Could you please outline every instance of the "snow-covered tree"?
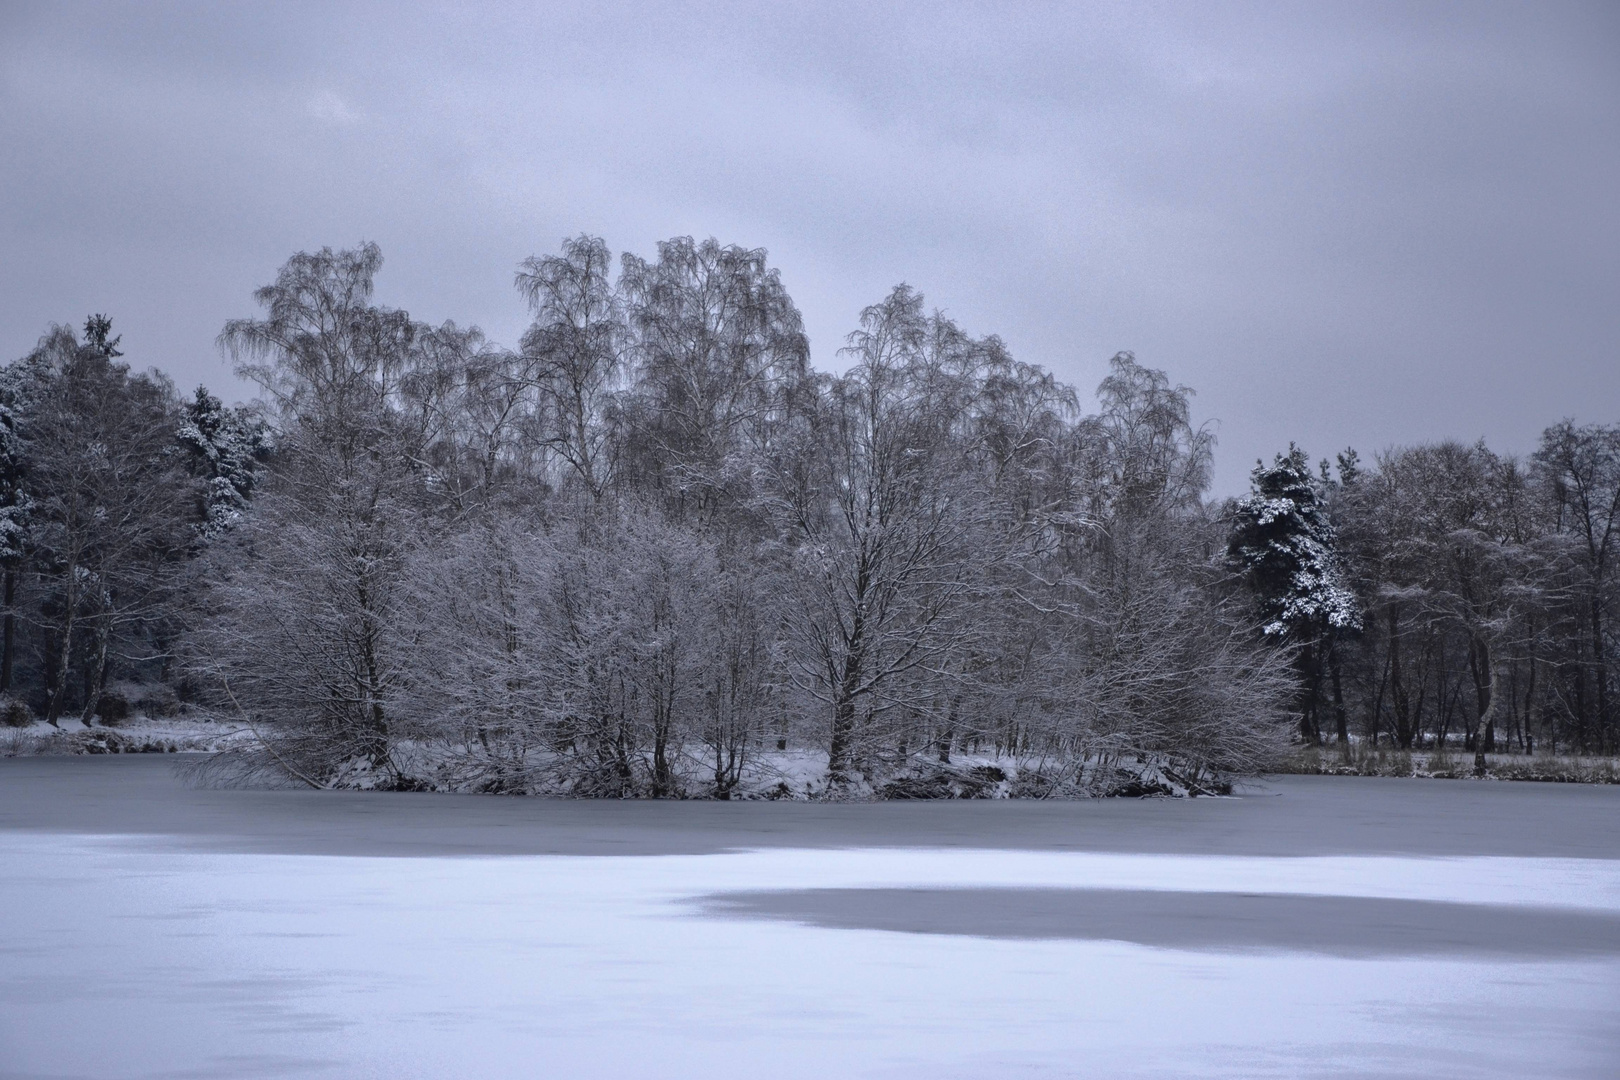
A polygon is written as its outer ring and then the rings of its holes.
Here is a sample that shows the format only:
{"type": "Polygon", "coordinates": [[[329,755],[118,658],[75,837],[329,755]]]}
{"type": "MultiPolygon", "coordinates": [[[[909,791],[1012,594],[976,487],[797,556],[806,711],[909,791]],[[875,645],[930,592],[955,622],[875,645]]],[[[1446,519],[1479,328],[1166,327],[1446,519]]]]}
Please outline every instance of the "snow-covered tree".
{"type": "Polygon", "coordinates": [[[1263,635],[1298,648],[1301,672],[1305,682],[1305,703],[1301,715],[1301,732],[1308,740],[1320,739],[1316,710],[1326,653],[1337,638],[1358,633],[1362,627],[1362,607],[1349,582],[1337,552],[1337,533],[1325,511],[1322,487],[1313,475],[1305,452],[1291,444],[1287,453],[1277,455],[1271,467],[1259,462],[1252,474],[1252,492],[1238,501],[1233,511],[1227,554],[1259,599],[1263,635]]]}
{"type": "Polygon", "coordinates": [[[17,590],[27,553],[33,501],[27,489],[27,461],[24,426],[32,406],[31,394],[41,373],[39,365],[26,360],[0,368],[0,571],[3,575],[3,639],[0,643],[0,694],[12,689],[17,640],[17,590]]]}
{"type": "Polygon", "coordinates": [[[244,407],[228,409],[204,387],[199,385],[192,400],[186,403],[183,419],[176,436],[190,454],[192,472],[201,480],[199,529],[205,539],[212,539],[241,520],[263,464],[269,454],[270,442],[267,426],[244,407]]]}
{"type": "Polygon", "coordinates": [[[424,414],[405,411],[404,385],[420,355],[418,345],[431,330],[402,312],[370,303],[381,253],[369,243],[351,251],[300,253],[283,266],[275,283],[256,291],[265,318],[233,320],[221,334],[221,344],[269,394],[277,447],[241,551],[233,551],[214,617],[198,638],[197,673],[266,732],[277,753],[303,775],[323,782],[356,767],[392,785],[402,781],[391,709],[402,678],[393,630],[402,571],[410,543],[425,528],[424,414]]]}
{"type": "Polygon", "coordinates": [[[34,370],[21,431],[30,500],[29,556],[42,581],[40,617],[47,630],[46,718],[55,723],[67,705],[71,673],[76,669],[83,675],[83,720],[92,721],[106,680],[112,648],[122,637],[162,618],[172,598],[184,560],[190,486],[174,448],[177,405],[172,386],[159,374],[135,374],[116,360],[118,338],[109,338],[110,321],[97,315],[87,322],[84,342],[60,326],[43,340],[28,363],[34,370]]]}
{"type": "Polygon", "coordinates": [[[921,295],[901,285],[881,303],[867,308],[845,351],[855,362],[848,375],[820,382],[812,424],[801,444],[774,463],[768,502],[792,551],[792,638],[803,687],[830,708],[829,767],[834,778],[845,779],[869,742],[870,721],[898,707],[915,708],[934,695],[923,685],[947,668],[973,631],[973,620],[959,617],[982,567],[997,557],[989,545],[973,550],[974,524],[990,507],[971,487],[971,473],[962,466],[984,359],[996,344],[973,340],[942,316],[926,314],[921,295]]]}
{"type": "Polygon", "coordinates": [[[767,452],[786,426],[795,392],[808,374],[808,343],[799,313],[765,251],[679,237],[659,244],[656,262],[624,255],[620,283],[631,334],[629,354],[634,364],[633,385],[622,404],[626,461],[639,470],[634,487],[657,490],[676,514],[711,521],[722,511],[734,511],[747,501],[755,458],[767,452]]]}
{"type": "Polygon", "coordinates": [[[1361,628],[1360,604],[1347,584],[1336,553],[1337,532],[1324,513],[1321,490],[1310,469],[1305,453],[1292,445],[1286,454],[1279,454],[1270,468],[1258,464],[1252,475],[1253,491],[1238,502],[1228,549],[1259,596],[1266,619],[1261,632],[1273,637],[1302,636],[1322,628],[1352,632],[1361,628]]]}
{"type": "Polygon", "coordinates": [[[537,390],[543,443],[564,462],[570,474],[564,480],[578,482],[593,499],[600,499],[612,476],[612,426],[605,421],[617,393],[622,391],[630,337],[624,301],[611,279],[612,254],[599,238],[582,236],[565,242],[562,255],[526,259],[516,281],[535,317],[522,342],[526,382],[537,390]]]}

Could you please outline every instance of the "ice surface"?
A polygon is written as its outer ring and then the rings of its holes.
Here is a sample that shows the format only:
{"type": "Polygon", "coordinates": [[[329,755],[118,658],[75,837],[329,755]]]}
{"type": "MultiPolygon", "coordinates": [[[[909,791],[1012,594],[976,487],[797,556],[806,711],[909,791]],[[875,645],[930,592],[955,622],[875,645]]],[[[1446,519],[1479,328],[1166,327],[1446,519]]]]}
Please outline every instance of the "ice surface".
{"type": "Polygon", "coordinates": [[[699,908],[711,915],[786,919],[812,926],[1027,939],[1111,940],[1188,950],[1315,953],[1355,957],[1447,955],[1538,958],[1579,957],[1620,959],[1620,914],[1509,904],[1479,904],[1350,896],[1101,888],[909,888],[780,890],[722,894],[704,899],[699,908]]]}
{"type": "Polygon", "coordinates": [[[96,834],[156,834],[197,849],[305,854],[402,855],[455,854],[693,854],[762,847],[960,847],[1169,853],[1291,855],[1360,854],[1557,856],[1620,859],[1620,788],[1578,785],[1342,777],[1280,777],[1239,799],[905,802],[870,804],[589,801],[404,793],[197,790],[176,782],[173,755],[136,756],[0,759],[0,829],[96,834]]]}
{"type": "Polygon", "coordinates": [[[29,771],[0,766],[0,1075],[8,1077],[884,1077],[1614,1076],[1620,1057],[1620,970],[1607,934],[1620,913],[1620,861],[1601,849],[1620,791],[1515,785],[1299,778],[1255,799],[1192,803],[1016,804],[1011,807],[698,807],[376,795],[183,791],[150,764],[84,759],[29,771]],[[995,937],[1012,921],[1088,904],[1125,939],[995,937]],[[1347,957],[1316,946],[1344,940],[1358,918],[1375,934],[1474,934],[1441,950],[1390,946],[1347,957]],[[1425,839],[1403,852],[1383,816],[1417,811],[1407,831],[1464,837],[1450,856],[1425,839]],[[950,925],[904,925],[931,896],[950,925]],[[1175,940],[1166,922],[1206,919],[1208,934],[1175,940]],[[806,906],[807,895],[845,904],[841,922],[806,906]],[[1481,828],[1503,836],[1502,854],[1481,853],[1481,828]],[[1550,839],[1587,828],[1607,828],[1603,841],[1550,839]],[[1546,947],[1491,947],[1507,933],[1546,947]],[[1230,940],[1246,920],[1259,941],[1230,940]],[[1253,922],[1255,901],[1278,912],[1253,922]],[[1571,943],[1592,930],[1590,952],[1571,943]]]}

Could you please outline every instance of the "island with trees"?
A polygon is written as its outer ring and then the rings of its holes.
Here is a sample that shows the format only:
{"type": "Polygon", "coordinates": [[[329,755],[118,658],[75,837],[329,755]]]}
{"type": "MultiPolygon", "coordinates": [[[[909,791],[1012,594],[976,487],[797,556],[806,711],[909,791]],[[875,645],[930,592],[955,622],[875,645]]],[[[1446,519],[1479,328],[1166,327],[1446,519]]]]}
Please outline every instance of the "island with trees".
{"type": "Polygon", "coordinates": [[[515,282],[534,319],[515,349],[451,322],[431,326],[373,300],[377,247],[295,254],[218,343],[261,395],[231,408],[203,387],[185,396],[159,370],[134,371],[108,317],[50,330],[31,353],[0,370],[0,562],[4,575],[0,753],[175,749],[175,740],[138,734],[186,718],[215,778],[315,786],[629,797],[929,797],[1216,793],[1268,769],[1614,779],[1620,732],[1611,698],[1620,516],[1620,426],[1555,422],[1524,460],[1453,440],[1314,461],[1289,441],[1237,500],[1208,496],[1213,435],[1193,422],[1192,391],[1124,352],[1112,358],[1089,412],[1080,391],[931,308],[904,285],[861,312],[830,370],[813,367],[799,313],[764,251],[676,237],[646,260],[584,235],[521,265],[515,282]]]}

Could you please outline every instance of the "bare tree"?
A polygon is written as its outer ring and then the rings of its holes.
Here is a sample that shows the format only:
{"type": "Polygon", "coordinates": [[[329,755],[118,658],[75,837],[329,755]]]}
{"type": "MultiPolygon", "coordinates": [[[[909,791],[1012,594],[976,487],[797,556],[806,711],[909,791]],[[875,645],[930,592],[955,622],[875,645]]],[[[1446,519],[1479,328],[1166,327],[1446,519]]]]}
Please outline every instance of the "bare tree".
{"type": "Polygon", "coordinates": [[[794,634],[803,688],[830,707],[829,771],[834,778],[846,779],[863,720],[905,702],[898,689],[912,673],[940,670],[970,634],[970,623],[951,617],[972,592],[975,569],[965,545],[973,515],[985,511],[987,502],[954,474],[986,344],[969,339],[944,317],[924,315],[921,297],[902,285],[883,302],[863,311],[861,329],[850,335],[847,351],[856,363],[844,377],[824,381],[812,429],[795,454],[785,456],[775,470],[773,505],[794,549],[794,634]]]}
{"type": "Polygon", "coordinates": [[[381,255],[373,244],[355,250],[297,255],[284,266],[275,284],[256,291],[267,318],[227,323],[220,343],[243,363],[239,370],[271,394],[278,446],[254,528],[244,537],[244,567],[230,576],[205,644],[205,671],[249,713],[267,720],[271,737],[284,740],[279,752],[307,775],[328,778],[355,762],[386,776],[389,783],[404,783],[389,714],[400,674],[392,637],[400,575],[422,497],[421,468],[430,433],[404,405],[404,389],[428,331],[406,314],[369,304],[381,255]]]}
{"type": "Polygon", "coordinates": [[[604,242],[597,238],[583,236],[565,242],[562,255],[526,259],[516,281],[536,318],[523,340],[524,382],[537,388],[543,413],[543,437],[568,466],[593,500],[600,500],[613,475],[612,429],[608,421],[617,394],[623,389],[629,335],[624,304],[610,278],[612,257],[604,242]]]}
{"type": "Polygon", "coordinates": [[[768,451],[790,420],[795,391],[808,373],[808,345],[799,315],[775,270],[766,268],[766,252],[679,237],[660,244],[656,263],[625,254],[621,280],[633,336],[635,392],[626,405],[636,459],[680,514],[690,511],[707,521],[725,501],[737,506],[747,501],[751,472],[748,460],[768,451]]]}
{"type": "Polygon", "coordinates": [[[1567,420],[1546,430],[1534,461],[1554,505],[1554,530],[1577,538],[1589,637],[1589,665],[1594,693],[1598,743],[1612,753],[1617,742],[1610,702],[1608,631],[1607,609],[1614,602],[1613,555],[1620,542],[1620,426],[1577,426],[1567,420]]]}
{"type": "Polygon", "coordinates": [[[297,255],[259,296],[266,317],[230,323],[221,339],[269,393],[277,448],[250,518],[215,556],[209,618],[197,637],[199,662],[257,727],[283,767],[310,781],[632,796],[732,795],[768,744],[825,747],[831,786],[950,765],[953,752],[1011,754],[1061,790],[1108,790],[1120,769],[1157,770],[1196,791],[1272,760],[1289,681],[1283,660],[1260,645],[1222,579],[1215,522],[1204,503],[1212,438],[1191,421],[1190,391],[1120,353],[1099,390],[1100,412],[1082,417],[1075,392],[1036,366],[1015,362],[995,337],[973,338],[903,285],[862,313],[842,376],[810,373],[801,319],[764,252],[677,237],[650,262],[626,255],[617,283],[603,242],[582,236],[524,264],[517,280],[535,318],[517,353],[498,349],[470,328],[425,326],[371,301],[377,249],[297,255]]]}

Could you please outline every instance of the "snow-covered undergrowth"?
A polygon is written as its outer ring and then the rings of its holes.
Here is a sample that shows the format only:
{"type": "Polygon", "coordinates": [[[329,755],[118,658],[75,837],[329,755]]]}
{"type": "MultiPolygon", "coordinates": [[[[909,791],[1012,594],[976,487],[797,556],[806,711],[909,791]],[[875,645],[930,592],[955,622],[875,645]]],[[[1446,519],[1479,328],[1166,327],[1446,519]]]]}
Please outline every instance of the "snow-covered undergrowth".
{"type": "Polygon", "coordinates": [[[1275,771],[1284,774],[1409,777],[1444,779],[1483,779],[1598,784],[1620,784],[1620,760],[1608,757],[1538,753],[1533,754],[1487,753],[1484,775],[1476,774],[1472,752],[1441,748],[1410,751],[1369,746],[1353,742],[1346,748],[1334,746],[1305,746],[1275,771]]]}
{"type": "MultiPolygon", "coordinates": [[[[837,782],[830,777],[827,751],[814,749],[759,750],[744,760],[735,782],[722,789],[708,770],[701,746],[673,754],[674,798],[716,798],[738,800],[869,800],[1130,797],[1181,797],[1231,794],[1231,782],[1223,779],[1194,778],[1162,758],[1099,756],[1078,761],[1006,754],[956,754],[946,763],[930,755],[892,763],[869,763],[837,782]]],[[[573,758],[535,751],[492,783],[488,762],[461,745],[407,742],[394,747],[387,770],[357,757],[330,784],[338,788],[480,792],[567,797],[637,797],[642,793],[603,786],[595,775],[581,775],[573,758]]],[[[286,779],[273,757],[250,742],[241,742],[197,771],[202,781],[224,784],[278,783],[286,779]]]]}
{"type": "Polygon", "coordinates": [[[198,716],[155,718],[136,716],[115,725],[98,724],[87,727],[76,719],[62,719],[56,728],[43,721],[34,721],[23,727],[0,727],[0,757],[88,754],[151,753],[208,753],[242,748],[255,742],[251,732],[243,727],[198,716]]]}
{"type": "MultiPolygon", "coordinates": [[[[1191,776],[1166,759],[1098,755],[1080,762],[1002,753],[956,754],[946,763],[931,753],[896,762],[869,762],[837,784],[830,783],[827,751],[813,748],[757,749],[745,759],[735,782],[718,795],[711,758],[703,746],[689,746],[673,752],[675,797],[779,800],[968,799],[1184,796],[1229,794],[1229,781],[1191,776]]],[[[213,759],[190,766],[197,781],[228,786],[303,786],[249,728],[196,712],[181,716],[157,717],[137,715],[114,724],[85,725],[65,717],[56,728],[38,719],[22,727],[0,727],[0,757],[124,753],[211,753],[213,759]]],[[[605,790],[565,755],[534,751],[498,772],[476,747],[442,742],[404,741],[394,747],[387,770],[358,757],[331,779],[328,786],[344,789],[405,789],[574,797],[624,796],[631,793],[605,790]]]]}

